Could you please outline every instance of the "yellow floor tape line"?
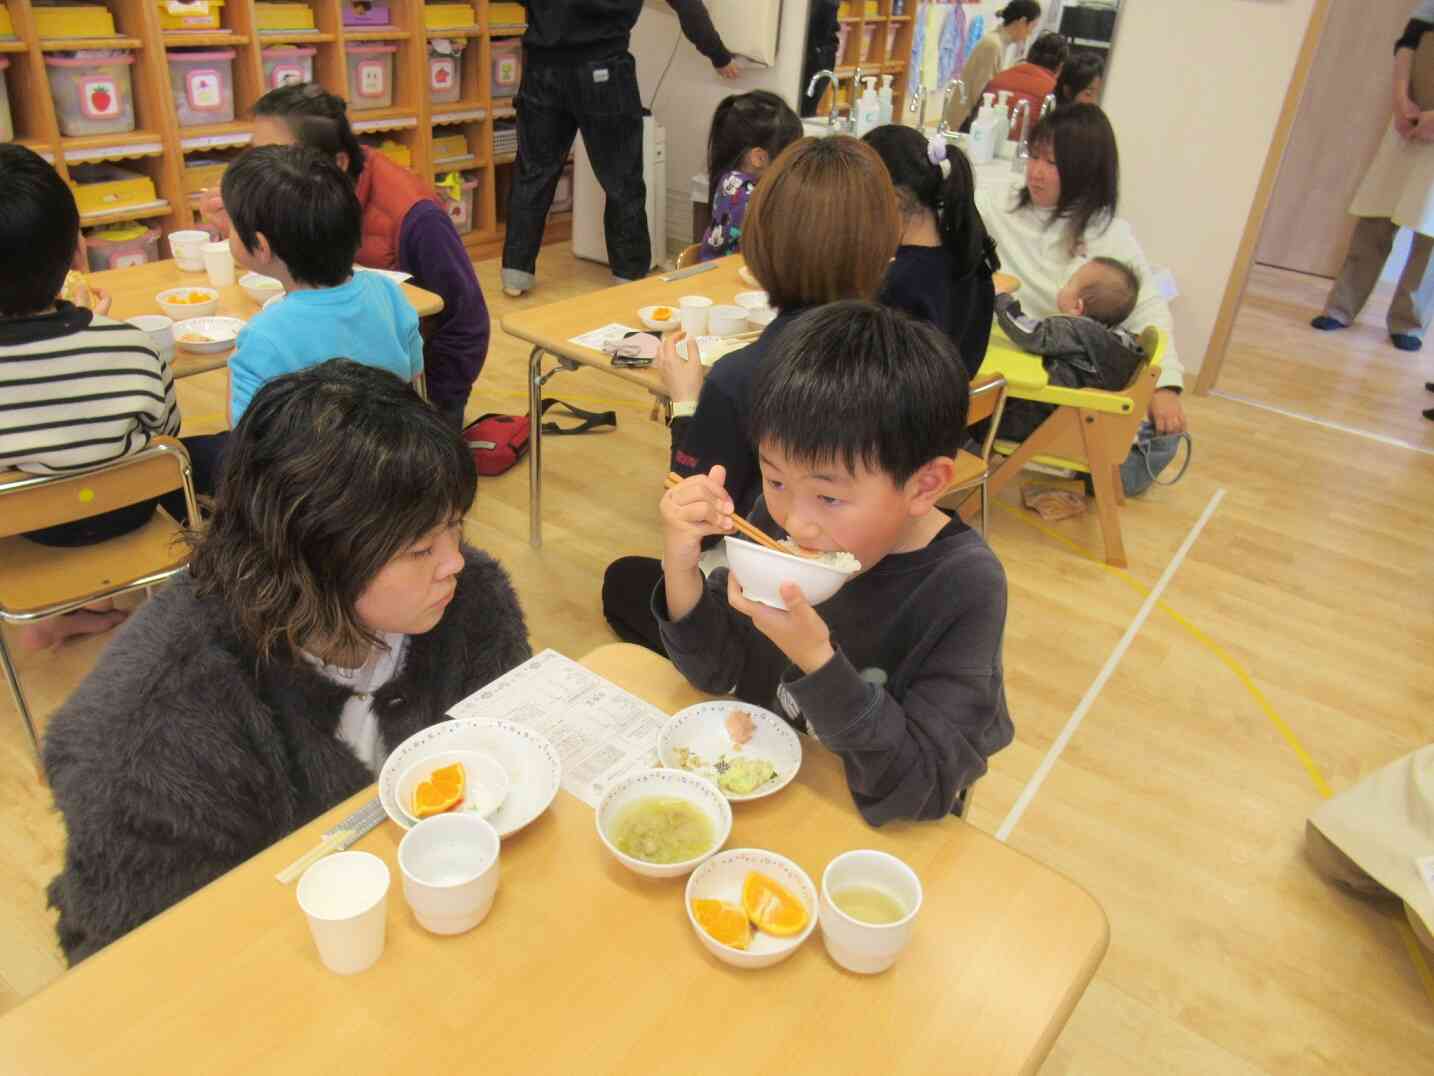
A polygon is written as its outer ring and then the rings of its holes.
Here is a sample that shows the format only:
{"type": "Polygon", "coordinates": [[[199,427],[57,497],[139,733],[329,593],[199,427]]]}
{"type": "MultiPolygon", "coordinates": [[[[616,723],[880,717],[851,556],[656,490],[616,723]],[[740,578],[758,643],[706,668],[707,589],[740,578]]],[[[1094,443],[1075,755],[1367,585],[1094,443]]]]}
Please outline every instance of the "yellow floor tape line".
{"type": "MultiPolygon", "coordinates": [[[[1299,760],[1321,797],[1327,799],[1333,795],[1332,787],[1313,757],[1304,746],[1292,728],[1279,714],[1242,664],[1204,631],[1161,599],[1156,606],[1183,628],[1204,648],[1229,669],[1250,695],[1299,760]]],[[[1008,515],[1110,572],[1144,596],[1150,594],[1150,589],[1124,569],[1107,564],[1096,551],[1026,516],[1022,511],[997,502],[995,506],[1008,515]]],[[[1396,927],[1430,1001],[1434,1004],[1434,973],[1423,948],[1406,922],[1399,918],[1396,927]]]]}

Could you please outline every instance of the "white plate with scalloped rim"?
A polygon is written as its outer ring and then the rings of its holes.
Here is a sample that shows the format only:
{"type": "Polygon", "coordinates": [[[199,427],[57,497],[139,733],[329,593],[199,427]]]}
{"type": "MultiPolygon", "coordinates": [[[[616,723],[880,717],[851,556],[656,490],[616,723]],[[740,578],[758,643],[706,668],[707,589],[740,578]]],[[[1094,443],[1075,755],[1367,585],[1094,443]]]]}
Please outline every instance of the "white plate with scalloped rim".
{"type": "Polygon", "coordinates": [[[707,767],[690,771],[717,782],[712,767],[720,757],[764,759],[770,762],[776,771],[775,775],[749,794],[735,794],[722,789],[722,794],[730,801],[741,802],[763,798],[779,791],[794,778],[802,763],[802,747],[796,731],[774,712],[736,701],[713,701],[692,705],[673,715],[658,734],[658,754],[663,767],[681,770],[676,749],[684,748],[707,763],[707,767]],[[726,728],[726,719],[733,710],[743,710],[752,717],[755,727],[751,740],[737,750],[726,728]]]}
{"type": "Polygon", "coordinates": [[[561,764],[557,751],[547,739],[525,726],[499,720],[450,719],[415,733],[391,752],[378,778],[380,800],[388,816],[405,831],[417,823],[399,806],[397,795],[399,779],[413,764],[446,751],[461,749],[480,751],[494,757],[510,777],[510,789],[500,808],[488,819],[502,838],[522,829],[547,810],[556,795],[561,781],[561,764]]]}

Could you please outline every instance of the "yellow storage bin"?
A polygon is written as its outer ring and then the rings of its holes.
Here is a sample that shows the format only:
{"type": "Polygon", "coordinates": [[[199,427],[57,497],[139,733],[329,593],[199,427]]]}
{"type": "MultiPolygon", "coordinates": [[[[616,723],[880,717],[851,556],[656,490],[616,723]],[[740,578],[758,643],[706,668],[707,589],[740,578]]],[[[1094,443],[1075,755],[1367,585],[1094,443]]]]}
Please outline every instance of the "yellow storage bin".
{"type": "Polygon", "coordinates": [[[205,190],[218,190],[228,162],[222,161],[208,161],[197,159],[192,163],[187,164],[181,174],[182,188],[186,194],[192,195],[205,190]]]}
{"type": "Polygon", "coordinates": [[[433,157],[435,162],[440,162],[445,160],[470,156],[471,152],[466,137],[462,133],[433,137],[433,157]]]}
{"type": "Polygon", "coordinates": [[[310,6],[300,3],[255,3],[255,27],[261,31],[304,30],[311,30],[315,28],[314,16],[310,6]]]}
{"type": "Polygon", "coordinates": [[[488,4],[490,30],[509,30],[522,28],[526,27],[526,10],[521,3],[502,2],[488,4]]]}
{"type": "Polygon", "coordinates": [[[473,7],[468,4],[438,3],[425,3],[424,8],[425,28],[437,30],[473,27],[477,25],[477,17],[473,7]]]}
{"type": "Polygon", "coordinates": [[[412,165],[412,155],[409,147],[390,139],[386,139],[372,147],[395,163],[404,168],[411,169],[412,165]]]}
{"type": "Polygon", "coordinates": [[[0,37],[10,38],[15,36],[12,19],[6,5],[0,3],[0,37]]]}
{"type": "Polygon", "coordinates": [[[164,30],[187,31],[221,30],[221,14],[225,0],[157,0],[160,28],[164,30]]]}
{"type": "Polygon", "coordinates": [[[70,184],[74,192],[77,205],[82,216],[110,212],[155,201],[158,197],[153,181],[148,175],[133,172],[115,165],[105,163],[70,166],[70,184]]]}
{"type": "Polygon", "coordinates": [[[116,36],[116,29],[113,16],[107,7],[101,6],[80,5],[76,6],[37,6],[32,9],[38,36],[42,38],[76,38],[116,36]]]}

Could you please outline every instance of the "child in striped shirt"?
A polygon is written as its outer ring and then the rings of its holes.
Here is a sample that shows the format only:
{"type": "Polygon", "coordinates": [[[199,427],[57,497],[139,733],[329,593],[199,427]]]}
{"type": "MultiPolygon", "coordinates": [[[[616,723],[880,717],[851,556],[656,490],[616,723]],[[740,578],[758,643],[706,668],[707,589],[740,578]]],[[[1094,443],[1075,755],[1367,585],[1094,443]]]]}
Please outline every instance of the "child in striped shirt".
{"type": "MultiPolygon", "coordinates": [[[[57,474],[102,464],[145,448],[155,435],[177,435],[181,419],[170,371],[139,328],[107,318],[108,298],[96,291],[93,311],[58,298],[79,242],[79,215],[71,190],[46,161],[22,145],[0,144],[0,469],[15,468],[38,474],[57,474]]],[[[75,522],[26,534],[26,538],[50,545],[71,546],[92,544],[139,528],[152,516],[156,502],[150,500],[75,522]]],[[[127,615],[106,603],[32,625],[21,635],[24,646],[44,648],[72,635],[106,631],[127,615]]]]}

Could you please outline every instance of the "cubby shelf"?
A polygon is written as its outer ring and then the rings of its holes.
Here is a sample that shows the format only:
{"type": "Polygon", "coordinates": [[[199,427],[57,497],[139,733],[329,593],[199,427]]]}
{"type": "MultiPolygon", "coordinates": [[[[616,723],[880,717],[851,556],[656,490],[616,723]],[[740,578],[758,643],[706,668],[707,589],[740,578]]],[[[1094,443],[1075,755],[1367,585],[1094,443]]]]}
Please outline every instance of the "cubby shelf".
{"type": "Polygon", "coordinates": [[[39,48],[44,52],[90,50],[99,49],[121,49],[130,50],[142,48],[143,42],[139,37],[117,36],[104,36],[87,38],[52,38],[39,40],[39,48]]]}
{"type": "Polygon", "coordinates": [[[249,44],[249,35],[230,32],[207,32],[165,31],[163,35],[163,42],[166,48],[178,48],[204,46],[232,46],[249,44]]]}

